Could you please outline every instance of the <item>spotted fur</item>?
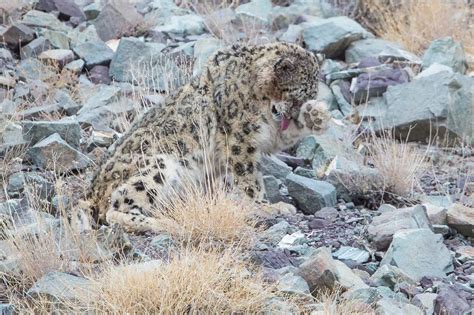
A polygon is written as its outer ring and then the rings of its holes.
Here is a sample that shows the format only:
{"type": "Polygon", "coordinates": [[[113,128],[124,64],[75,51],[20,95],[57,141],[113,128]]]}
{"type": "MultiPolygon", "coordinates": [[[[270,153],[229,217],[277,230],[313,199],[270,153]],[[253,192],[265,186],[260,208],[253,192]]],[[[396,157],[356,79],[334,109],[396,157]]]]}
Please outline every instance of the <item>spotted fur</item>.
{"type": "Polygon", "coordinates": [[[209,171],[209,165],[213,165],[211,174],[230,174],[235,193],[257,201],[263,198],[263,183],[257,165],[261,155],[274,152],[293,145],[302,136],[325,129],[330,116],[324,105],[313,101],[317,95],[317,77],[319,70],[318,61],[313,54],[296,45],[280,43],[259,46],[236,46],[216,52],[209,60],[201,75],[167,99],[164,106],[150,109],[115,145],[97,172],[84,202],[95,214],[96,219],[120,224],[130,231],[141,231],[157,229],[156,222],[153,218],[153,212],[181,190],[184,177],[191,178],[197,184],[205,184],[209,171]],[[280,127],[282,116],[290,120],[289,126],[284,130],[280,127]]]}

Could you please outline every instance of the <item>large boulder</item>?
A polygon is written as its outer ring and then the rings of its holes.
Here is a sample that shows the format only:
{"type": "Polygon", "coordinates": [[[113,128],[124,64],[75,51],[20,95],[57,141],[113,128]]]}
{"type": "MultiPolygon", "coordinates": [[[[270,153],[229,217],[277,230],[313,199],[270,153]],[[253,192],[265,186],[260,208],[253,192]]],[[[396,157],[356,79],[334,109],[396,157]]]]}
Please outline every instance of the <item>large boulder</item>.
{"type": "Polygon", "coordinates": [[[384,110],[375,122],[374,127],[376,131],[395,129],[396,133],[404,139],[411,141],[428,141],[436,136],[453,140],[457,137],[462,138],[469,143],[474,143],[474,127],[472,123],[472,118],[474,114],[474,108],[472,100],[474,99],[474,78],[456,74],[452,75],[448,72],[441,72],[436,74],[418,79],[408,83],[390,86],[384,95],[385,107],[379,109],[384,110]]]}
{"type": "Polygon", "coordinates": [[[368,228],[368,236],[378,250],[383,250],[387,249],[392,241],[393,235],[400,230],[408,229],[427,228],[431,228],[431,224],[427,215],[426,210],[423,206],[418,205],[413,207],[383,212],[380,216],[374,218],[368,228]]]}
{"type": "Polygon", "coordinates": [[[305,23],[302,34],[304,43],[309,50],[320,53],[324,53],[326,57],[333,58],[343,56],[346,49],[352,42],[373,36],[359,24],[350,18],[343,16],[339,16],[326,19],[317,19],[316,21],[305,23]]]}
{"type": "Polygon", "coordinates": [[[446,277],[447,273],[452,272],[454,269],[451,255],[449,250],[443,243],[443,235],[435,234],[429,229],[411,229],[397,232],[393,237],[390,247],[381,262],[381,266],[386,265],[391,265],[397,267],[410,277],[417,281],[424,277],[446,277]]]}
{"type": "Polygon", "coordinates": [[[79,148],[81,136],[81,130],[78,121],[74,120],[66,120],[62,121],[24,121],[21,123],[23,128],[23,138],[28,141],[33,145],[55,133],[58,133],[67,143],[75,148],[79,148]]]}
{"type": "Polygon", "coordinates": [[[118,38],[131,32],[141,23],[143,22],[143,18],[136,10],[133,4],[123,1],[114,1],[106,4],[98,16],[94,21],[94,24],[97,30],[98,35],[104,42],[112,39],[118,38]]]}
{"type": "Polygon", "coordinates": [[[462,44],[454,41],[451,37],[444,38],[438,39],[432,42],[430,46],[426,51],[423,57],[422,68],[425,69],[432,65],[436,63],[444,65],[451,67],[455,71],[464,74],[468,67],[467,59],[463,48],[462,44]]]}

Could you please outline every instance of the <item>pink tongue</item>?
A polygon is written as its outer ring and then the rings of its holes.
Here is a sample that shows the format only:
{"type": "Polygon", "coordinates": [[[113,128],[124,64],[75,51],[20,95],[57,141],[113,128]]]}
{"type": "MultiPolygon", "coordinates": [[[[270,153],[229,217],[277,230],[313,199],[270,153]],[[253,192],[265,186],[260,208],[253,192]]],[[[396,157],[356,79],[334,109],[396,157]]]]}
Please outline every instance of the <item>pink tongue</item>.
{"type": "Polygon", "coordinates": [[[282,114],[282,118],[280,124],[280,130],[282,131],[286,130],[289,126],[290,122],[290,119],[289,119],[283,115],[282,114]]]}

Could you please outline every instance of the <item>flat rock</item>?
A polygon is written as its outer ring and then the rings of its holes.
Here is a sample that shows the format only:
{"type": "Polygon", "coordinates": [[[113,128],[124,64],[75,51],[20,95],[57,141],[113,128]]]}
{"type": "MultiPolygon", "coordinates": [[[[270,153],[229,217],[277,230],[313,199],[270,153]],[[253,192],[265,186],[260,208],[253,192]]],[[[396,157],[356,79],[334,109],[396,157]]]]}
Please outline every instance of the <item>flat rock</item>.
{"type": "Polygon", "coordinates": [[[65,120],[63,121],[22,121],[21,124],[23,127],[23,136],[25,140],[30,142],[32,146],[33,145],[46,138],[53,134],[58,133],[60,137],[66,141],[70,145],[75,148],[79,148],[81,136],[81,129],[78,121],[74,120],[65,120]]]}
{"type": "Polygon", "coordinates": [[[345,61],[348,63],[357,63],[367,58],[372,57],[378,58],[380,53],[387,49],[387,47],[402,48],[400,44],[376,38],[369,38],[355,41],[350,44],[345,52],[345,61]]]}
{"type": "Polygon", "coordinates": [[[401,230],[407,229],[426,228],[431,228],[431,225],[425,209],[423,206],[418,205],[413,207],[400,209],[395,211],[385,212],[379,216],[374,218],[368,228],[368,236],[378,250],[384,250],[388,248],[395,233],[401,230]]]}
{"type": "Polygon", "coordinates": [[[463,74],[465,73],[468,67],[467,59],[462,44],[454,41],[451,37],[447,37],[435,40],[434,40],[426,51],[423,57],[422,68],[425,69],[432,65],[436,63],[448,66],[454,71],[463,74]]]}
{"type": "Polygon", "coordinates": [[[383,286],[388,287],[392,290],[394,290],[396,285],[402,283],[406,283],[410,285],[415,285],[416,281],[409,276],[400,269],[394,266],[390,265],[383,265],[372,275],[370,279],[374,285],[379,286],[383,286]]]}
{"type": "Polygon", "coordinates": [[[336,190],[334,186],[328,182],[320,181],[308,178],[291,173],[286,178],[289,195],[294,198],[299,208],[306,214],[313,214],[317,211],[325,207],[330,207],[336,205],[336,190]]]}
{"type": "Polygon", "coordinates": [[[366,38],[372,35],[365,30],[362,26],[350,18],[343,16],[339,16],[326,19],[321,19],[305,24],[302,34],[304,43],[308,49],[316,52],[323,53],[329,58],[333,58],[344,55],[346,49],[352,42],[366,38]]]}
{"type": "Polygon", "coordinates": [[[365,288],[368,286],[343,263],[332,258],[330,249],[326,248],[318,248],[313,255],[300,265],[298,274],[308,283],[311,293],[314,295],[327,290],[331,290],[338,286],[346,290],[361,288],[365,288]]]}
{"type": "Polygon", "coordinates": [[[73,48],[74,53],[78,56],[85,61],[85,65],[89,68],[91,68],[97,65],[106,65],[110,62],[114,55],[114,53],[105,43],[101,41],[94,42],[90,41],[92,42],[87,42],[79,45],[73,48]]]}
{"type": "Polygon", "coordinates": [[[38,57],[38,59],[48,62],[55,63],[62,67],[64,66],[75,59],[73,51],[72,51],[68,49],[50,49],[52,50],[47,50],[42,52],[38,57]]]}
{"type": "Polygon", "coordinates": [[[92,301],[92,282],[84,278],[78,277],[68,274],[60,272],[49,272],[41,278],[28,290],[27,295],[34,299],[46,299],[51,302],[62,303],[84,301],[92,301]]]}
{"type": "Polygon", "coordinates": [[[26,45],[21,47],[20,52],[21,58],[24,59],[31,57],[35,57],[39,56],[42,52],[53,48],[50,42],[47,38],[43,37],[38,37],[26,45]]]}
{"type": "Polygon", "coordinates": [[[393,240],[380,265],[391,265],[397,267],[417,282],[423,277],[446,277],[446,274],[453,271],[453,264],[450,252],[443,243],[443,238],[440,234],[435,234],[429,229],[412,229],[408,230],[403,230],[398,232],[393,236],[393,240]]]}
{"type": "Polygon", "coordinates": [[[56,133],[39,142],[28,150],[27,154],[36,166],[45,169],[52,170],[56,170],[61,172],[65,172],[76,169],[83,169],[90,163],[90,159],[72,147],[62,139],[58,133],[56,133]]]}
{"type": "Polygon", "coordinates": [[[21,45],[26,44],[34,39],[35,35],[33,30],[27,26],[23,24],[19,23],[14,23],[7,28],[3,33],[0,33],[0,37],[3,38],[4,42],[15,47],[21,45]]]}
{"type": "Polygon", "coordinates": [[[289,166],[273,155],[264,155],[261,160],[259,164],[259,168],[264,175],[270,175],[280,180],[285,181],[287,176],[291,173],[292,169],[289,166]]]}
{"type": "Polygon", "coordinates": [[[38,28],[47,29],[60,32],[67,33],[72,29],[57,18],[54,14],[42,12],[37,10],[29,10],[23,17],[21,21],[24,24],[33,28],[38,28]]]}
{"type": "Polygon", "coordinates": [[[341,246],[337,251],[333,253],[333,257],[334,257],[340,260],[350,260],[358,264],[361,264],[366,262],[369,260],[370,256],[369,252],[357,248],[345,246],[341,246]]]}
{"type": "Polygon", "coordinates": [[[454,204],[448,208],[447,213],[447,222],[449,226],[455,229],[460,233],[468,237],[474,237],[474,209],[460,204],[454,204]]]}

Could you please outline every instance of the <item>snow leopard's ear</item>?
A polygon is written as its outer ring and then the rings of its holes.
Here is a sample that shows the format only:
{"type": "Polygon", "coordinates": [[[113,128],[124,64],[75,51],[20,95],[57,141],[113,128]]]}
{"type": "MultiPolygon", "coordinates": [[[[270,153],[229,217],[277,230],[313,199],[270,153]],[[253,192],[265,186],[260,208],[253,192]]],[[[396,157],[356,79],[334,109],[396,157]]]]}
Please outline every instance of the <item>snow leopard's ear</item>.
{"type": "Polygon", "coordinates": [[[291,77],[294,73],[296,69],[295,61],[294,61],[287,57],[283,57],[279,59],[278,59],[274,65],[274,74],[277,81],[284,80],[292,78],[291,77]]]}

